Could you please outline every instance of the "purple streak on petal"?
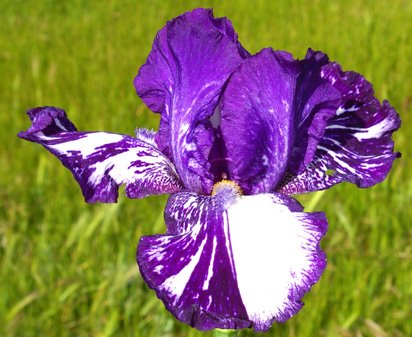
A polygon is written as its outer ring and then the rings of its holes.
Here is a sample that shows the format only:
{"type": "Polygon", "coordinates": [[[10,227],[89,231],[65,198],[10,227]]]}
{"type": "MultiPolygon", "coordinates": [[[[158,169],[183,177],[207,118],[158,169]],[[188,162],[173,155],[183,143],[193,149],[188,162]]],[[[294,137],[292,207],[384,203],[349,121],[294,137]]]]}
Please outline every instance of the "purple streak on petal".
{"type": "Polygon", "coordinates": [[[299,61],[300,71],[294,97],[295,125],[296,131],[292,154],[288,168],[288,172],[296,174],[301,173],[312,160],[316,151],[316,147],[324,134],[327,121],[334,116],[335,112],[339,106],[341,96],[338,90],[334,88],[327,80],[321,77],[321,67],[328,63],[328,57],[322,53],[309,50],[304,60],[299,61]]]}
{"type": "Polygon", "coordinates": [[[211,10],[197,9],[172,20],[158,33],[146,63],[140,69],[134,81],[137,93],[152,110],[161,113],[161,120],[160,127],[156,140],[159,147],[174,163],[185,186],[192,191],[208,193],[214,179],[213,175],[208,171],[210,148],[199,149],[200,138],[214,138],[214,132],[208,118],[213,114],[223,86],[232,72],[248,54],[237,40],[237,36],[229,20],[225,18],[214,18],[211,10]]]}
{"type": "Polygon", "coordinates": [[[398,152],[393,152],[394,146],[392,135],[400,126],[401,122],[399,116],[386,100],[381,105],[374,95],[372,85],[359,74],[352,72],[343,72],[338,64],[330,63],[322,69],[322,76],[332,83],[334,87],[340,91],[342,96],[341,103],[333,118],[328,121],[324,136],[318,145],[314,159],[300,175],[288,174],[285,179],[278,187],[278,191],[288,194],[296,194],[325,189],[343,181],[351,182],[360,187],[369,187],[384,180],[391,169],[393,161],[400,156],[398,152]]]}
{"type": "Polygon", "coordinates": [[[299,64],[289,53],[264,49],[260,53],[245,60],[239,68],[233,73],[223,94],[221,115],[222,115],[221,127],[224,141],[227,149],[229,179],[236,181],[247,194],[253,194],[271,191],[278,182],[284,175],[291,152],[294,130],[294,124],[293,97],[299,72],[299,64]]]}
{"type": "Polygon", "coordinates": [[[171,193],[179,191],[182,187],[172,163],[157,149],[153,145],[146,142],[153,138],[150,132],[141,130],[137,133],[140,139],[128,136],[102,132],[77,132],[73,124],[68,120],[64,111],[60,109],[51,107],[30,109],[28,113],[33,125],[25,132],[19,133],[19,137],[42,145],[59,159],[73,174],[80,185],[86,202],[117,202],[119,185],[126,184],[126,195],[130,198],[139,198],[153,194],[171,193]]]}
{"type": "Polygon", "coordinates": [[[266,331],[274,321],[283,322],[298,312],[302,306],[301,298],[320,277],[326,265],[326,258],[319,246],[319,241],[326,232],[327,222],[323,213],[302,213],[302,207],[294,200],[281,194],[263,194],[251,196],[241,196],[222,188],[217,194],[211,197],[188,192],[176,193],[170,197],[165,212],[167,234],[141,238],[138,246],[137,259],[144,279],[171,312],[180,320],[201,330],[207,330],[215,328],[230,329],[252,327],[257,331],[266,331]]]}
{"type": "Polygon", "coordinates": [[[239,295],[230,247],[226,214],[216,198],[199,196],[193,193],[183,192],[172,195],[169,199],[165,214],[168,230],[166,235],[142,237],[138,247],[137,258],[141,273],[148,285],[156,291],[157,295],[164,303],[167,309],[171,312],[180,320],[200,330],[208,330],[216,328],[235,329],[250,327],[245,310],[239,295]]]}

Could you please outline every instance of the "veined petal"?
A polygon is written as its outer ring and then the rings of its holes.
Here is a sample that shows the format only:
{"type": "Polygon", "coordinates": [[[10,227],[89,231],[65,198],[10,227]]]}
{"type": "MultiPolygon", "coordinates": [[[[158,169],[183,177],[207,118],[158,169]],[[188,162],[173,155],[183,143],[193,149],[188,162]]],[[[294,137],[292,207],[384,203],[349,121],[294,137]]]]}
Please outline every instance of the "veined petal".
{"type": "Polygon", "coordinates": [[[211,10],[197,9],[172,20],[158,33],[146,63],[140,69],[134,81],[137,93],[152,110],[161,113],[161,121],[159,130],[156,140],[162,152],[166,154],[174,163],[185,187],[193,191],[207,193],[213,183],[213,176],[210,172],[209,154],[213,143],[214,134],[213,127],[209,119],[214,111],[223,86],[232,72],[248,54],[237,40],[237,36],[229,20],[225,18],[214,18],[211,10]]]}
{"type": "Polygon", "coordinates": [[[326,264],[325,254],[320,250],[319,241],[326,232],[327,222],[323,213],[303,213],[297,202],[283,195],[273,194],[263,194],[250,196],[228,195],[200,196],[193,193],[183,192],[170,196],[165,214],[168,231],[166,235],[143,237],[138,245],[137,258],[141,273],[150,287],[154,289],[167,308],[180,320],[201,330],[207,330],[215,328],[230,329],[239,329],[252,326],[256,331],[266,331],[275,321],[283,322],[298,312],[302,306],[301,298],[320,277],[326,264]]]}
{"type": "Polygon", "coordinates": [[[339,106],[341,96],[339,91],[333,87],[327,79],[322,78],[321,70],[324,65],[328,64],[329,60],[327,56],[320,52],[315,52],[309,49],[305,59],[299,61],[300,70],[293,102],[295,114],[295,136],[291,158],[288,167],[288,172],[296,174],[302,173],[309,163],[313,160],[318,143],[323,137],[328,120],[334,116],[336,111],[339,106]]]}
{"type": "Polygon", "coordinates": [[[299,72],[298,62],[288,53],[264,49],[260,53],[249,58],[233,73],[223,94],[221,116],[221,127],[227,154],[228,164],[228,179],[236,181],[247,194],[253,194],[271,191],[285,173],[292,148],[294,126],[293,97],[299,72]]]}
{"type": "Polygon", "coordinates": [[[394,151],[394,146],[391,135],[400,127],[401,122],[399,116],[386,100],[381,105],[374,95],[372,85],[359,74],[352,72],[343,72],[338,64],[330,63],[322,69],[322,77],[326,79],[337,89],[341,92],[341,103],[334,116],[328,121],[325,132],[316,149],[315,157],[302,173],[296,175],[289,172],[285,179],[278,187],[279,192],[290,194],[302,193],[324,189],[343,181],[347,181],[355,184],[360,187],[369,187],[384,180],[392,166],[393,161],[401,155],[394,151]]]}
{"type": "Polygon", "coordinates": [[[230,78],[222,99],[222,132],[227,154],[229,179],[238,182],[247,194],[272,192],[283,177],[287,169],[296,174],[302,171],[313,158],[318,143],[324,133],[327,121],[333,116],[340,103],[340,93],[325,79],[321,78],[321,68],[328,60],[323,54],[313,53],[299,62],[286,52],[264,49],[259,53],[245,60],[230,78]]]}
{"type": "Polygon", "coordinates": [[[172,193],[178,191],[182,188],[173,164],[157,149],[148,141],[154,137],[150,131],[145,132],[140,129],[136,135],[142,139],[133,138],[129,136],[103,132],[77,132],[73,124],[68,120],[64,111],[53,107],[42,107],[29,110],[28,114],[32,122],[32,126],[27,131],[19,133],[19,137],[42,145],[59,159],[73,174],[80,186],[87,202],[116,202],[118,195],[118,189],[121,184],[126,184],[126,195],[130,198],[139,198],[153,194],[172,193]]]}
{"type": "Polygon", "coordinates": [[[168,220],[168,234],[142,237],[139,243],[137,257],[141,273],[150,287],[154,289],[167,308],[180,320],[201,330],[209,330],[217,327],[224,328],[244,328],[250,326],[244,306],[241,301],[231,254],[226,214],[222,210],[215,198],[201,196],[187,192],[183,192],[172,195],[169,200],[165,216],[168,220]]]}

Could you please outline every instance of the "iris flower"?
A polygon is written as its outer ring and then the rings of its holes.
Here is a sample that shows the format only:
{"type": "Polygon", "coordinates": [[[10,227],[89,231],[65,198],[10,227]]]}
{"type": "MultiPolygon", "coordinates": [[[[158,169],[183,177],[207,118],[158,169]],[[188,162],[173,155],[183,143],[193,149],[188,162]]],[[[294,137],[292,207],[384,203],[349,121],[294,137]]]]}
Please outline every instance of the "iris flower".
{"type": "Polygon", "coordinates": [[[135,137],[105,132],[79,132],[61,109],[53,107],[35,108],[27,111],[33,125],[19,137],[42,145],[59,159],[73,173],[87,202],[117,202],[119,185],[125,185],[126,197],[139,198],[155,194],[171,193],[164,211],[166,234],[141,237],[137,251],[137,260],[143,278],[176,318],[200,330],[253,328],[257,331],[265,331],[275,322],[284,322],[298,312],[303,305],[302,298],[319,279],[326,265],[326,257],[319,244],[327,229],[327,220],[324,213],[304,213],[302,207],[291,195],[325,189],[344,181],[353,183],[360,187],[368,187],[384,180],[398,154],[393,151],[392,133],[400,127],[399,116],[386,100],[382,104],[375,98],[371,84],[357,73],[344,71],[323,53],[309,50],[303,60],[294,59],[289,53],[267,48],[252,56],[241,44],[228,18],[214,18],[211,10],[197,9],[171,20],[158,32],[147,60],[134,80],[137,93],[146,105],[161,116],[158,132],[138,128],[135,137]]]}

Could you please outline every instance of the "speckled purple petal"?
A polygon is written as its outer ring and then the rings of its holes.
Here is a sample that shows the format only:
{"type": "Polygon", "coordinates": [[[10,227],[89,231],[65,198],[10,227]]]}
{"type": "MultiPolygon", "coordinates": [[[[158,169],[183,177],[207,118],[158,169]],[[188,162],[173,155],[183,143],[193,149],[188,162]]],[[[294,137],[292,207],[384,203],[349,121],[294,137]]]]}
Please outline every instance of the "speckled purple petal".
{"type": "Polygon", "coordinates": [[[301,213],[301,207],[293,200],[283,195],[263,194],[251,196],[238,196],[233,193],[210,196],[201,196],[188,192],[182,192],[170,196],[165,214],[168,229],[167,234],[141,238],[136,255],[141,273],[148,284],[171,312],[180,320],[200,330],[219,329],[239,329],[252,326],[256,331],[266,331],[275,321],[283,322],[298,312],[302,306],[301,298],[320,277],[326,264],[326,257],[319,247],[319,241],[326,232],[327,222],[323,213],[301,213]]]}
{"type": "Polygon", "coordinates": [[[64,111],[53,107],[42,107],[29,110],[28,114],[32,122],[32,126],[27,131],[19,133],[19,137],[42,145],[59,159],[73,174],[80,185],[86,202],[116,202],[118,195],[118,189],[121,184],[126,184],[126,195],[130,198],[139,198],[153,194],[171,193],[181,190],[181,185],[172,163],[157,149],[149,142],[153,142],[153,135],[150,131],[141,129],[136,132],[139,139],[124,135],[101,132],[77,132],[73,124],[68,120],[64,111]]]}
{"type": "Polygon", "coordinates": [[[360,75],[353,72],[343,72],[338,64],[330,63],[322,68],[322,77],[328,80],[335,88],[339,90],[342,96],[340,105],[333,118],[328,121],[324,135],[318,145],[314,159],[301,174],[287,174],[285,179],[278,187],[278,191],[288,194],[302,193],[324,189],[343,181],[347,181],[355,184],[360,187],[369,187],[384,180],[391,168],[395,158],[399,157],[399,153],[393,152],[394,146],[391,135],[400,127],[400,120],[399,116],[386,100],[381,105],[374,95],[372,85],[360,75]]]}
{"type": "Polygon", "coordinates": [[[260,53],[249,58],[234,72],[230,79],[223,95],[221,113],[221,128],[226,148],[228,164],[228,178],[238,183],[247,194],[253,194],[271,191],[284,174],[291,154],[294,131],[294,122],[293,99],[299,72],[299,64],[289,53],[264,49],[260,53]]]}
{"type": "Polygon", "coordinates": [[[323,135],[327,120],[332,117],[339,105],[340,93],[320,76],[321,67],[327,60],[319,54],[313,53],[301,61],[295,60],[289,53],[264,49],[258,54],[244,61],[231,77],[223,96],[221,113],[222,119],[221,125],[228,163],[228,178],[239,183],[247,195],[273,191],[287,170],[297,173],[302,171],[313,158],[318,141],[323,135]]]}
{"type": "Polygon", "coordinates": [[[213,175],[210,170],[209,155],[213,143],[214,133],[209,117],[213,114],[221,91],[227,79],[247,53],[237,40],[237,36],[229,20],[225,18],[214,18],[211,10],[197,9],[172,20],[158,33],[145,65],[141,67],[134,81],[137,93],[152,110],[161,113],[161,120],[160,127],[156,140],[162,152],[166,154],[174,163],[185,187],[193,191],[208,193],[213,183],[213,175]],[[198,140],[199,136],[203,140],[210,138],[208,142],[198,140]]]}
{"type": "Polygon", "coordinates": [[[292,153],[288,167],[289,172],[295,174],[301,173],[313,159],[319,142],[323,137],[328,120],[333,117],[340,103],[341,96],[339,91],[333,87],[327,79],[322,78],[321,73],[322,66],[326,65],[329,61],[328,57],[324,54],[320,52],[315,52],[309,49],[305,59],[299,61],[300,69],[294,96],[295,130],[294,140],[292,153]]]}

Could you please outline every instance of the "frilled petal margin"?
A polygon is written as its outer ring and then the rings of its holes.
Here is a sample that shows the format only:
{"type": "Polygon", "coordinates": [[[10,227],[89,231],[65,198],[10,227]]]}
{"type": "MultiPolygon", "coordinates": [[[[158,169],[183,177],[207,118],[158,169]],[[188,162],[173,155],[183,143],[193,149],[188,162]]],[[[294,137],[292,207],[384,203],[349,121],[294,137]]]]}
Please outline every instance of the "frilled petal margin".
{"type": "Polygon", "coordinates": [[[294,199],[278,194],[263,194],[251,196],[239,196],[233,193],[202,196],[188,192],[180,192],[171,196],[166,207],[165,219],[167,224],[167,234],[143,237],[138,244],[137,257],[140,270],[145,280],[172,313],[180,320],[201,330],[207,330],[215,328],[234,329],[252,327],[257,331],[266,331],[274,321],[283,322],[298,312],[302,306],[301,298],[321,276],[326,264],[325,253],[320,250],[319,242],[328,227],[324,213],[303,213],[301,207],[294,199]]]}
{"type": "Polygon", "coordinates": [[[134,81],[137,93],[142,99],[153,111],[161,113],[161,122],[156,140],[160,149],[164,153],[173,161],[180,176],[186,188],[199,193],[209,193],[213,184],[213,177],[210,172],[208,158],[213,142],[213,128],[208,118],[213,114],[221,91],[227,79],[235,68],[239,65],[247,53],[237,40],[237,36],[228,18],[214,18],[211,10],[196,9],[180,16],[170,21],[163,29],[158,32],[151,51],[146,62],[140,69],[134,81]]]}
{"type": "Polygon", "coordinates": [[[385,100],[382,105],[374,96],[372,85],[359,74],[352,72],[343,72],[338,64],[330,63],[322,68],[322,77],[326,79],[337,89],[342,93],[341,103],[334,116],[328,122],[323,136],[317,147],[313,161],[309,164],[303,172],[297,175],[288,173],[283,181],[278,187],[276,191],[287,194],[297,194],[325,189],[343,181],[347,181],[355,184],[360,187],[370,187],[384,180],[391,168],[393,161],[401,155],[394,151],[394,144],[392,140],[392,135],[400,126],[401,122],[399,116],[393,107],[385,100]]]}
{"type": "Polygon", "coordinates": [[[41,107],[27,111],[33,125],[27,131],[19,133],[19,137],[42,145],[59,159],[73,174],[80,185],[86,202],[116,202],[118,195],[118,189],[121,184],[126,184],[126,195],[130,198],[138,198],[153,194],[171,193],[179,191],[182,187],[173,165],[159,150],[154,147],[153,134],[146,130],[138,130],[137,135],[140,139],[124,135],[101,132],[77,132],[75,127],[68,119],[64,111],[54,107],[41,107]]]}

